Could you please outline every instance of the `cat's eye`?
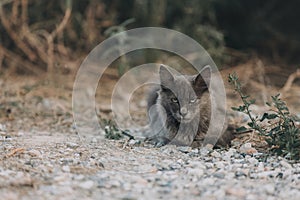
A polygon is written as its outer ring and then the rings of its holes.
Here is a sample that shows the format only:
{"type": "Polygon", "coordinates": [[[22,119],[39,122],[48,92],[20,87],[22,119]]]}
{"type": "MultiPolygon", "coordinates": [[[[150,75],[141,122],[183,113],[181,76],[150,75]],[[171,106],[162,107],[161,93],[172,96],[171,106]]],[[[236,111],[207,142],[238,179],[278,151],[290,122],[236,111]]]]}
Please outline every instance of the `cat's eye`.
{"type": "Polygon", "coordinates": [[[197,98],[193,98],[195,99],[191,99],[190,102],[191,103],[195,103],[197,100],[197,98]]]}
{"type": "Polygon", "coordinates": [[[176,98],[171,98],[171,101],[174,103],[178,103],[178,99],[176,98]]]}

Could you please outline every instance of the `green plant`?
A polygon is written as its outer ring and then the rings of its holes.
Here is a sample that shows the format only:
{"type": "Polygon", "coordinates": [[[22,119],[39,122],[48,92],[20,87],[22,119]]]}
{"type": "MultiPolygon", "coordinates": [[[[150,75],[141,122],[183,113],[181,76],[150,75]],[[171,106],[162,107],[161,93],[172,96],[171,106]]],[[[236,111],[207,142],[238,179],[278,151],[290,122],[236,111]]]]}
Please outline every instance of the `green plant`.
{"type": "Polygon", "coordinates": [[[105,137],[105,138],[113,140],[118,140],[124,138],[124,136],[126,136],[130,139],[134,139],[134,137],[128,133],[130,132],[126,130],[125,131],[118,128],[116,124],[113,121],[105,119],[101,119],[100,121],[101,127],[104,127],[105,137]]]}
{"type": "Polygon", "coordinates": [[[105,134],[105,138],[113,140],[118,140],[123,138],[124,137],[121,130],[117,128],[117,126],[110,120],[105,119],[101,119],[100,123],[102,127],[104,127],[105,134]]]}
{"type": "Polygon", "coordinates": [[[229,74],[228,79],[229,83],[234,86],[234,90],[240,95],[243,105],[236,107],[232,107],[233,110],[247,114],[251,121],[247,124],[249,128],[242,126],[236,131],[244,131],[248,129],[253,129],[263,136],[265,136],[265,139],[269,146],[269,151],[278,155],[283,156],[290,159],[299,160],[300,158],[300,132],[299,128],[295,124],[295,119],[291,114],[285,102],[280,99],[280,94],[271,97],[271,102],[265,102],[270,107],[270,111],[265,113],[261,117],[255,116],[251,113],[250,106],[254,104],[255,100],[250,98],[250,96],[243,93],[241,89],[241,85],[236,74],[229,74]],[[265,125],[261,124],[266,121],[265,125]]]}

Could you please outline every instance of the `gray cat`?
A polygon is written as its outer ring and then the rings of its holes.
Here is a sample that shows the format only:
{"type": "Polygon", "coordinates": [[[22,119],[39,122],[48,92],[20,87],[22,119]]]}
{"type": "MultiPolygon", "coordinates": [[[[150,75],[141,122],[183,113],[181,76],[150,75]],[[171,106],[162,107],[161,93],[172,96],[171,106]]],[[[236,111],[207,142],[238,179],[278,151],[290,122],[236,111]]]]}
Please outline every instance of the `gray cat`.
{"type": "MultiPolygon", "coordinates": [[[[173,75],[166,67],[162,65],[159,71],[161,85],[153,90],[150,94],[148,100],[148,114],[150,121],[150,127],[151,133],[147,137],[147,141],[158,147],[168,144],[173,144],[181,146],[201,147],[209,126],[211,113],[211,106],[210,95],[208,90],[211,77],[211,68],[208,66],[203,69],[200,74],[189,76],[191,75],[173,75]]],[[[217,145],[227,145],[233,137],[227,133],[222,136],[218,141],[217,145]]]]}

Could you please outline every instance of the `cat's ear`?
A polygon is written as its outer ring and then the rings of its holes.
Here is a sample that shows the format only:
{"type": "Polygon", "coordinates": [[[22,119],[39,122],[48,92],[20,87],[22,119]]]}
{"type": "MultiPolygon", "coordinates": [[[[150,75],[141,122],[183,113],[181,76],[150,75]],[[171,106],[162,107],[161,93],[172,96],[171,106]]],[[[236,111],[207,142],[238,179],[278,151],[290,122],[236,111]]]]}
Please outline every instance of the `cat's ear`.
{"type": "Polygon", "coordinates": [[[161,65],[160,68],[159,73],[162,87],[164,88],[168,88],[168,86],[171,86],[174,81],[174,77],[172,73],[163,65],[161,65]]]}
{"type": "Polygon", "coordinates": [[[204,67],[201,72],[197,75],[196,76],[194,80],[194,89],[197,91],[201,92],[209,88],[211,77],[211,67],[208,65],[204,67]]]}

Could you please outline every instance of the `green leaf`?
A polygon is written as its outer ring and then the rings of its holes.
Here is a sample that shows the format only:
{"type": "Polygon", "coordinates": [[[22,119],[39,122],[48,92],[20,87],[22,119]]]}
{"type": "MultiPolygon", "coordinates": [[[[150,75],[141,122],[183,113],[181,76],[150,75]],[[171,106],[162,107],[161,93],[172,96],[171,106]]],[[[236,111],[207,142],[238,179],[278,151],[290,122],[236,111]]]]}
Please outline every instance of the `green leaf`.
{"type": "Polygon", "coordinates": [[[241,98],[246,99],[250,97],[249,95],[245,95],[241,96],[241,98]]]}
{"type": "Polygon", "coordinates": [[[242,112],[248,115],[252,121],[248,123],[249,129],[243,126],[236,129],[237,134],[238,133],[249,130],[254,129],[256,130],[265,136],[265,140],[268,144],[270,148],[270,153],[276,154],[291,159],[300,160],[300,131],[298,127],[296,127],[294,122],[295,120],[291,115],[287,106],[285,102],[280,99],[280,94],[271,97],[272,101],[266,103],[273,111],[274,107],[277,111],[269,113],[264,113],[260,120],[261,122],[267,119],[271,121],[266,127],[261,126],[257,123],[260,117],[252,116],[249,106],[255,103],[255,99],[249,100],[249,96],[242,93],[241,89],[241,85],[236,75],[230,75],[229,80],[234,87],[234,90],[238,92],[239,95],[242,100],[244,105],[237,107],[232,107],[232,110],[242,112]],[[273,120],[277,118],[281,120],[273,122],[273,120]]]}
{"type": "Polygon", "coordinates": [[[273,145],[273,141],[270,139],[266,138],[265,141],[267,142],[269,146],[272,146],[273,145]]]}
{"type": "Polygon", "coordinates": [[[235,107],[231,107],[231,109],[235,111],[244,112],[246,108],[246,106],[242,105],[244,106],[235,107]]]}
{"type": "Polygon", "coordinates": [[[246,106],[240,106],[239,108],[241,112],[245,111],[246,110],[246,106]]]}
{"type": "Polygon", "coordinates": [[[250,123],[247,123],[249,127],[254,128],[254,123],[252,122],[248,122],[250,123]]]}
{"type": "Polygon", "coordinates": [[[250,104],[254,104],[256,101],[256,99],[251,99],[249,102],[250,104]]]}
{"type": "Polygon", "coordinates": [[[237,134],[238,133],[241,133],[249,130],[245,127],[243,126],[242,126],[236,129],[237,134]]]}
{"type": "Polygon", "coordinates": [[[269,131],[271,132],[275,132],[275,133],[279,131],[280,130],[280,126],[277,126],[273,128],[269,131]]]}
{"type": "Polygon", "coordinates": [[[264,113],[261,119],[260,120],[261,122],[265,120],[266,119],[274,119],[278,117],[278,115],[273,113],[272,114],[264,113]]]}
{"type": "Polygon", "coordinates": [[[239,111],[239,108],[237,107],[231,107],[231,109],[235,111],[239,111]]]}

